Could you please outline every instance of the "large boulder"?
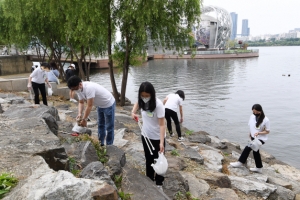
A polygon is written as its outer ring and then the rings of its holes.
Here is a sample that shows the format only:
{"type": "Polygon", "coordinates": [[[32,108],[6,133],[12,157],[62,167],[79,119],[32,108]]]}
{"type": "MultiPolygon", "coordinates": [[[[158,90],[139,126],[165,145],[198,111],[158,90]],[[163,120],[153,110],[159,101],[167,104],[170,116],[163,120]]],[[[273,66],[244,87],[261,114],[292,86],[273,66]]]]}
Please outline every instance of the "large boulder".
{"type": "Polygon", "coordinates": [[[96,199],[117,200],[118,196],[117,192],[114,187],[102,181],[98,180],[83,179],[79,179],[75,177],[70,173],[66,171],[61,170],[56,172],[49,168],[48,166],[42,158],[38,156],[34,157],[36,158],[31,158],[31,162],[35,165],[35,169],[33,169],[32,174],[25,179],[21,180],[17,187],[12,190],[4,199],[7,200],[19,199],[26,200],[56,200],[60,199],[89,200],[96,199]]]}

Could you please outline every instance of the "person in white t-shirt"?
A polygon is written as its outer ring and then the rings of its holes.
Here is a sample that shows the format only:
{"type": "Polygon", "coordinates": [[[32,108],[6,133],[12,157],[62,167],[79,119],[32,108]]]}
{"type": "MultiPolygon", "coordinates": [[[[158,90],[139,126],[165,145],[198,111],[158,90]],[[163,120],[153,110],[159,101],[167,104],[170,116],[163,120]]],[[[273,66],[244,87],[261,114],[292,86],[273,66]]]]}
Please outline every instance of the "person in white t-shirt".
{"type": "Polygon", "coordinates": [[[178,141],[183,141],[184,139],[185,138],[181,136],[181,132],[180,123],[184,122],[183,121],[183,114],[182,105],[185,98],[185,95],[183,91],[182,90],[178,90],[175,94],[170,94],[165,98],[163,102],[165,106],[165,119],[166,117],[168,131],[171,137],[175,136],[172,130],[171,118],[172,118],[174,122],[176,127],[176,131],[178,135],[178,141]],[[180,120],[179,122],[177,113],[179,107],[180,115],[180,120]]]}
{"type": "Polygon", "coordinates": [[[132,119],[136,119],[137,116],[136,113],[140,108],[141,112],[142,118],[143,123],[142,130],[145,135],[149,138],[152,145],[154,146],[155,150],[152,151],[153,155],[152,156],[148,148],[145,137],[142,135],[142,141],[145,154],[146,164],[146,174],[151,180],[156,181],[156,185],[161,188],[163,184],[164,178],[163,176],[156,174],[155,177],[155,172],[151,164],[154,163],[154,159],[158,159],[158,153],[164,153],[165,143],[165,119],[164,121],[165,114],[165,110],[162,102],[156,97],[155,90],[152,84],[148,82],[143,82],[139,88],[138,97],[138,101],[134,104],[131,115],[132,119]]]}
{"type": "MultiPolygon", "coordinates": [[[[267,140],[268,139],[268,135],[270,132],[270,122],[268,118],[266,117],[260,104],[255,104],[252,106],[252,110],[253,114],[250,117],[248,125],[249,125],[250,131],[249,136],[252,141],[256,136],[263,145],[267,140]]],[[[233,167],[242,167],[244,163],[245,164],[248,157],[252,149],[248,146],[246,146],[237,162],[229,163],[233,167]]],[[[253,154],[256,166],[255,168],[250,168],[250,171],[261,173],[262,173],[262,167],[263,167],[259,150],[257,152],[253,151],[253,154]]]]}
{"type": "Polygon", "coordinates": [[[48,105],[47,104],[46,92],[45,83],[47,83],[48,87],[51,88],[51,85],[48,80],[47,76],[47,72],[51,71],[50,70],[50,67],[48,63],[42,63],[41,66],[36,68],[30,75],[28,81],[28,86],[27,84],[28,90],[34,89],[33,90],[35,95],[34,100],[35,98],[35,104],[39,104],[40,103],[39,96],[39,90],[41,94],[43,102],[44,105],[48,105]]]}
{"type": "Polygon", "coordinates": [[[68,81],[68,86],[71,90],[76,92],[78,96],[79,101],[78,108],[78,114],[77,119],[81,119],[80,126],[87,127],[87,121],[93,105],[97,107],[98,118],[97,123],[98,121],[98,138],[102,147],[105,143],[105,136],[106,138],[106,145],[112,145],[114,141],[114,126],[115,110],[116,104],[114,96],[106,89],[102,86],[96,83],[92,82],[83,82],[79,77],[75,76],[70,77],[68,81]],[[87,101],[87,105],[85,110],[83,116],[82,115],[84,108],[84,101],[87,101]]]}

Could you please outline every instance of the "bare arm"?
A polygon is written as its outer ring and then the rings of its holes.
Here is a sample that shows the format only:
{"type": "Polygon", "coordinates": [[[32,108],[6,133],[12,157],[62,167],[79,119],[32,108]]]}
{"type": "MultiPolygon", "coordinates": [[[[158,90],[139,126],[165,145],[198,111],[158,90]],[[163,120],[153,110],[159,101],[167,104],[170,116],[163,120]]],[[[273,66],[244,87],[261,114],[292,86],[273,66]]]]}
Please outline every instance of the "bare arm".
{"type": "Polygon", "coordinates": [[[159,121],[160,133],[160,151],[158,152],[163,153],[164,153],[164,147],[165,131],[165,118],[159,118],[158,121],[159,121]]]}
{"type": "Polygon", "coordinates": [[[136,102],[133,107],[132,112],[131,110],[131,115],[132,119],[135,119],[137,117],[136,113],[139,108],[138,103],[139,102],[136,102]]]}
{"type": "Polygon", "coordinates": [[[263,131],[255,133],[255,136],[261,135],[265,135],[270,133],[271,132],[267,130],[263,130],[263,131]]]}
{"type": "Polygon", "coordinates": [[[87,104],[86,108],[84,112],[83,118],[81,122],[82,127],[83,126],[87,126],[87,120],[86,120],[88,117],[92,109],[92,107],[94,103],[94,98],[89,99],[87,100],[87,104]]]}
{"type": "Polygon", "coordinates": [[[163,101],[164,106],[166,102],[167,102],[168,98],[167,96],[163,101]]]}
{"type": "Polygon", "coordinates": [[[180,121],[182,124],[183,120],[183,111],[182,106],[179,106],[180,114],[180,121]]]}

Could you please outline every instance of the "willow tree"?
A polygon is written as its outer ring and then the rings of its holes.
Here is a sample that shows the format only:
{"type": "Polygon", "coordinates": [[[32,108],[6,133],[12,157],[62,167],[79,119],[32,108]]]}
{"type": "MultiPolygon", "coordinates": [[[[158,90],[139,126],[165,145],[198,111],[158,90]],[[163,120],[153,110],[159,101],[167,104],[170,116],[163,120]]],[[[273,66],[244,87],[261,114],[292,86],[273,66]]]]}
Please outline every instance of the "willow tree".
{"type": "Polygon", "coordinates": [[[145,47],[148,41],[152,42],[154,46],[160,46],[179,51],[184,47],[193,43],[193,39],[190,34],[192,31],[192,27],[198,19],[201,13],[200,12],[201,0],[133,0],[123,0],[118,2],[118,7],[115,19],[120,29],[122,41],[120,43],[122,47],[119,53],[118,62],[122,65],[123,75],[122,79],[120,104],[121,106],[125,105],[125,97],[129,67],[131,65],[138,59],[136,58],[145,56],[145,47]],[[181,24],[182,20],[185,20],[186,26],[182,28],[181,24]]]}
{"type": "Polygon", "coordinates": [[[77,59],[79,67],[80,77],[85,80],[88,80],[88,75],[89,70],[86,64],[86,56],[89,55],[89,56],[93,55],[95,56],[104,55],[107,49],[107,38],[104,14],[104,10],[102,9],[102,5],[105,0],[69,0],[60,2],[66,9],[65,16],[66,14],[66,23],[64,28],[66,29],[66,39],[67,43],[74,55],[77,59]],[[84,74],[83,67],[83,63],[85,63],[85,72],[88,74],[84,74]]]}
{"type": "MultiPolygon", "coordinates": [[[[64,10],[60,7],[56,7],[55,5],[58,5],[58,1],[51,1],[41,0],[37,1],[33,0],[5,0],[3,4],[4,15],[6,20],[10,23],[6,22],[7,28],[7,41],[12,44],[15,44],[20,47],[26,49],[30,46],[35,46],[38,56],[41,48],[43,50],[43,54],[42,61],[46,60],[46,54],[48,60],[52,60],[54,58],[60,65],[61,56],[64,52],[63,50],[65,45],[64,41],[64,24],[65,18],[63,14],[64,10]],[[55,7],[55,11],[51,12],[53,6],[55,7]],[[52,50],[48,55],[48,49],[52,50]]],[[[63,72],[62,67],[59,71],[63,72]]]]}

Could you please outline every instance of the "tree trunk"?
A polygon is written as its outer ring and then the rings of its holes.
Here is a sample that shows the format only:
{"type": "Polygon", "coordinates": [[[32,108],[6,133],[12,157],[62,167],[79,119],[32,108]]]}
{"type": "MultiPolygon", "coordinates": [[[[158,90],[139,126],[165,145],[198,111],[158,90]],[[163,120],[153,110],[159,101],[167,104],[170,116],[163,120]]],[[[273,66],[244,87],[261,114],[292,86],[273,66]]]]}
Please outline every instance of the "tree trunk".
{"type": "Polygon", "coordinates": [[[125,101],[126,89],[128,76],[129,66],[130,47],[129,48],[130,41],[129,37],[126,36],[126,47],[125,58],[123,66],[123,74],[121,88],[120,107],[125,105],[125,101]]]}
{"type": "Polygon", "coordinates": [[[79,76],[84,82],[86,80],[82,65],[82,61],[84,56],[84,48],[85,47],[81,46],[81,52],[80,59],[78,59],[79,71],[79,76]]]}
{"type": "Polygon", "coordinates": [[[112,51],[111,53],[112,45],[112,38],[111,17],[110,6],[110,2],[108,8],[109,9],[108,16],[108,22],[107,20],[108,28],[108,59],[109,71],[110,75],[110,79],[112,87],[114,97],[117,104],[119,103],[119,94],[116,86],[115,79],[114,75],[113,68],[112,51]]]}

